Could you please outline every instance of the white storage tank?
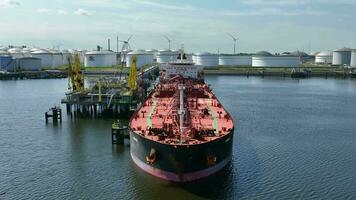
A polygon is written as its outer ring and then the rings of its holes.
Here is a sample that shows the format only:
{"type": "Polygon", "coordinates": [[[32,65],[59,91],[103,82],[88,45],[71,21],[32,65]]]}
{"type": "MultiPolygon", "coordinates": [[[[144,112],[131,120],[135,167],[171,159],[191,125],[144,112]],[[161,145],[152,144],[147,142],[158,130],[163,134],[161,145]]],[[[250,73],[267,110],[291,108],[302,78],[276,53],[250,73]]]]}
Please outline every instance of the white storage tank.
{"type": "Polygon", "coordinates": [[[219,64],[219,58],[218,54],[214,54],[206,52],[202,52],[200,53],[196,53],[195,56],[195,65],[197,65],[207,67],[217,67],[219,64]]]}
{"type": "Polygon", "coordinates": [[[31,53],[32,55],[32,57],[41,59],[41,66],[42,68],[45,67],[47,68],[50,67],[52,68],[53,62],[53,58],[52,53],[48,52],[50,51],[44,50],[37,50],[39,51],[35,51],[31,53]]]}
{"type": "Polygon", "coordinates": [[[23,57],[32,57],[30,49],[26,48],[22,49],[21,51],[23,55],[23,57]]]}
{"type": "Polygon", "coordinates": [[[6,52],[1,50],[0,51],[0,70],[5,70],[11,72],[15,71],[14,70],[14,61],[15,61],[12,57],[12,56],[7,53],[7,50],[6,52]]]}
{"type": "Polygon", "coordinates": [[[303,63],[308,61],[312,60],[311,56],[310,56],[306,53],[302,51],[295,51],[291,53],[291,56],[299,57],[301,62],[303,63]]]}
{"type": "Polygon", "coordinates": [[[316,57],[318,53],[319,54],[321,52],[311,52],[309,55],[309,56],[316,57]]]}
{"type": "Polygon", "coordinates": [[[104,50],[102,51],[90,51],[85,53],[84,64],[85,67],[110,67],[115,65],[116,63],[116,56],[115,52],[104,50]]]}
{"type": "Polygon", "coordinates": [[[286,56],[280,55],[274,56],[268,52],[264,51],[262,51],[257,53],[255,54],[257,55],[252,56],[252,66],[255,67],[298,67],[300,64],[300,57],[294,56],[286,56]]]}
{"type": "Polygon", "coordinates": [[[157,63],[164,64],[162,63],[167,63],[173,61],[175,61],[177,58],[179,54],[179,53],[171,51],[172,50],[159,50],[156,57],[157,59],[157,63]]]}
{"type": "Polygon", "coordinates": [[[63,65],[67,65],[68,63],[68,57],[69,57],[73,56],[69,53],[69,51],[65,49],[63,50],[61,50],[62,58],[62,63],[63,65]]]}
{"type": "Polygon", "coordinates": [[[78,53],[79,57],[80,63],[83,64],[85,59],[85,53],[88,51],[83,49],[79,49],[75,52],[78,53]]]}
{"type": "Polygon", "coordinates": [[[333,51],[333,55],[332,64],[335,65],[350,65],[351,59],[351,49],[349,48],[344,48],[340,49],[333,51]]]}
{"type": "Polygon", "coordinates": [[[144,65],[148,64],[152,64],[154,61],[154,56],[153,52],[149,52],[142,50],[136,50],[127,54],[126,66],[129,67],[131,66],[131,62],[134,56],[136,56],[137,60],[137,65],[136,63],[137,68],[141,68],[144,65]]]}
{"type": "Polygon", "coordinates": [[[251,66],[252,64],[252,56],[248,55],[240,55],[224,54],[220,54],[219,59],[219,65],[222,66],[251,66]]]}
{"type": "Polygon", "coordinates": [[[50,53],[52,53],[52,67],[55,68],[63,65],[63,57],[61,52],[56,50],[51,50],[50,53]]]}
{"type": "Polygon", "coordinates": [[[315,63],[318,64],[331,64],[333,59],[333,53],[330,51],[323,51],[319,53],[315,56],[315,63]]]}
{"type": "Polygon", "coordinates": [[[153,54],[154,57],[153,58],[155,63],[157,60],[157,58],[158,50],[154,49],[149,49],[144,51],[148,52],[146,53],[153,54]]]}
{"type": "Polygon", "coordinates": [[[22,49],[18,48],[11,48],[7,50],[8,52],[14,59],[19,58],[25,57],[24,56],[22,52],[22,49]]]}
{"type": "Polygon", "coordinates": [[[24,71],[38,71],[41,67],[41,59],[32,57],[22,57],[24,58],[20,58],[16,59],[16,65],[19,70],[24,71]]]}
{"type": "Polygon", "coordinates": [[[356,49],[352,49],[351,57],[351,61],[350,65],[352,68],[356,68],[356,49]]]}

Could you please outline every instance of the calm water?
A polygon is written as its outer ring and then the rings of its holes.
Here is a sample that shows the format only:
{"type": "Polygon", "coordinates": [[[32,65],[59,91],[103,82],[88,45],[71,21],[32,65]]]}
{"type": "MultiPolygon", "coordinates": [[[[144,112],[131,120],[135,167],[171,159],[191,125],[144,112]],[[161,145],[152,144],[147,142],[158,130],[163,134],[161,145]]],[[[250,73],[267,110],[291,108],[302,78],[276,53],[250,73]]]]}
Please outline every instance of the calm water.
{"type": "Polygon", "coordinates": [[[209,76],[206,81],[213,87],[216,94],[234,117],[236,126],[234,145],[233,161],[224,171],[206,180],[186,185],[177,185],[158,180],[139,171],[130,160],[129,146],[112,148],[110,128],[113,120],[99,120],[83,119],[75,121],[65,118],[62,125],[56,126],[44,124],[44,112],[50,107],[59,103],[66,89],[67,80],[42,80],[4,81],[0,82],[0,199],[198,199],[202,198],[225,199],[356,199],[356,81],[328,79],[287,80],[271,78],[266,79],[225,76],[209,76]]]}

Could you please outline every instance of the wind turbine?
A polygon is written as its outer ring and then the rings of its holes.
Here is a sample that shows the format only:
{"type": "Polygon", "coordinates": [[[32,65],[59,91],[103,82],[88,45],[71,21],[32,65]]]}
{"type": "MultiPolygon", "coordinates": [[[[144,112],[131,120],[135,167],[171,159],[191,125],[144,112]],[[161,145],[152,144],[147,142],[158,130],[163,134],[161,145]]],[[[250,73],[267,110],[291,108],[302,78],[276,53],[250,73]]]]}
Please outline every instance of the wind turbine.
{"type": "Polygon", "coordinates": [[[226,33],[233,39],[234,45],[234,54],[236,54],[236,44],[238,39],[231,34],[230,33],[226,33]]]}
{"type": "Polygon", "coordinates": [[[171,44],[172,40],[165,35],[163,36],[167,39],[169,46],[169,51],[171,48],[171,44]]]}
{"type": "Polygon", "coordinates": [[[123,51],[130,50],[131,48],[129,42],[133,36],[133,34],[126,40],[118,40],[123,43],[122,50],[123,51]]]}
{"type": "Polygon", "coordinates": [[[126,62],[126,52],[131,49],[129,42],[133,36],[133,34],[126,40],[117,40],[123,43],[121,52],[122,62],[122,63],[126,62]]]}

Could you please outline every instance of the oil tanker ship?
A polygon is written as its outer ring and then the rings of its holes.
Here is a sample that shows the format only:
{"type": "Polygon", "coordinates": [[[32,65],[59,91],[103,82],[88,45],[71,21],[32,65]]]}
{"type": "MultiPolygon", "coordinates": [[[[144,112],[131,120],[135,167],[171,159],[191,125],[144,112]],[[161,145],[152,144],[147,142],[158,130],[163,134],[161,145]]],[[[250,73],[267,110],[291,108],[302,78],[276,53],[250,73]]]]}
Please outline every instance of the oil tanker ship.
{"type": "Polygon", "coordinates": [[[202,67],[194,65],[194,63],[185,60],[182,52],[179,58],[175,61],[169,63],[162,67],[160,73],[160,80],[148,97],[136,111],[130,120],[129,128],[130,132],[130,151],[133,162],[142,170],[154,176],[173,182],[189,182],[209,176],[224,168],[230,162],[232,155],[232,148],[234,127],[233,120],[230,115],[224,108],[212,91],[212,90],[204,81],[202,67]]]}

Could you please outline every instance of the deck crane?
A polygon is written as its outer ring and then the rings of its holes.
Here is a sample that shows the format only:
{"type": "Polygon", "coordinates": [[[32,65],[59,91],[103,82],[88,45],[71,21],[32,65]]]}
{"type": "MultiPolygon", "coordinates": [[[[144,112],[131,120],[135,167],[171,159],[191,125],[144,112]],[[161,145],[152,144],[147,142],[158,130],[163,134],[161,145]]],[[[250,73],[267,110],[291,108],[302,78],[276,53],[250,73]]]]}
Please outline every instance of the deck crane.
{"type": "Polygon", "coordinates": [[[132,59],[128,80],[128,85],[130,89],[132,95],[136,92],[138,88],[137,77],[137,69],[136,65],[137,61],[137,57],[135,56],[134,56],[130,59],[132,59]]]}

